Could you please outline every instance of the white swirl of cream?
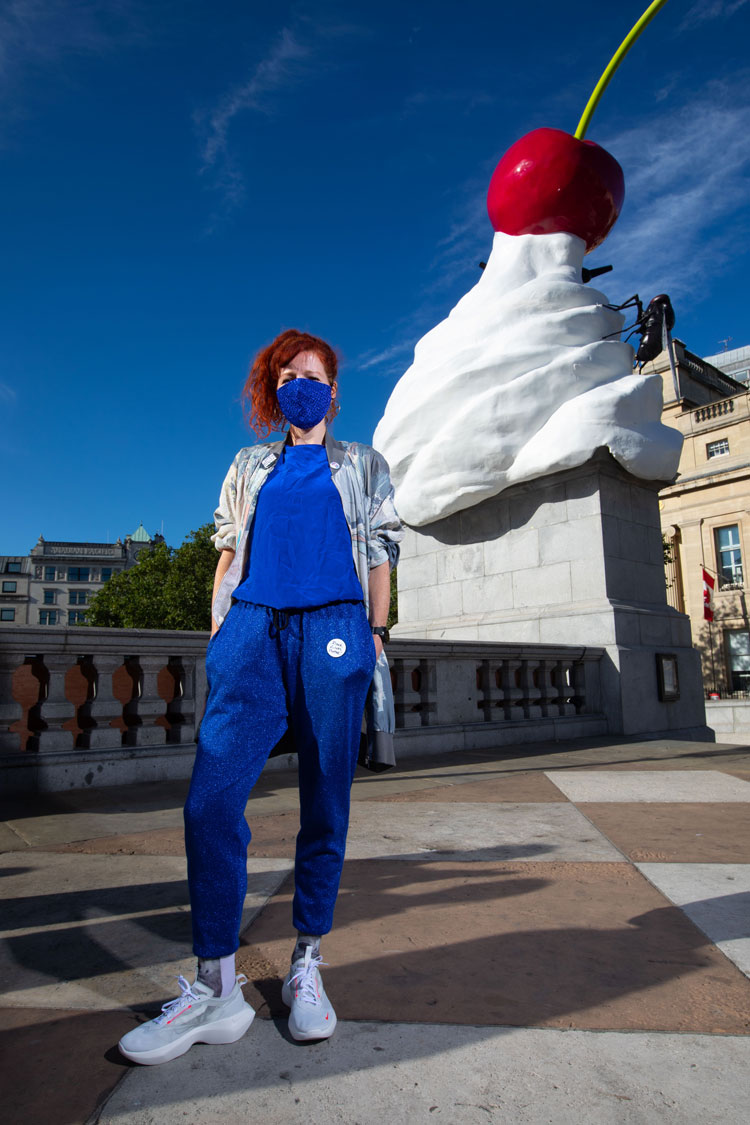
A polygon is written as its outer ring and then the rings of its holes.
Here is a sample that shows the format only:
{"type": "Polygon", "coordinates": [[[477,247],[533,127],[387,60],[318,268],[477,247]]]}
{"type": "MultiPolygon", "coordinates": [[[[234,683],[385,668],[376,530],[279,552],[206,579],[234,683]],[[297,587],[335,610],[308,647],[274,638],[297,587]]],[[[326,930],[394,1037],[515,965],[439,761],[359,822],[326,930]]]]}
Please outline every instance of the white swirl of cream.
{"type": "Polygon", "coordinates": [[[660,376],[633,374],[633,348],[617,339],[603,339],[623,327],[622,315],[606,307],[607,297],[580,280],[585,243],[573,234],[508,236],[497,232],[488,264],[477,284],[457,304],[448,317],[418,341],[412,365],[395,385],[372,442],[389,461],[400,515],[411,526],[422,526],[478,503],[512,485],[585,463],[598,448],[607,447],[624,468],[643,479],[672,480],[678,467],[682,435],[661,423],[662,387],[660,376]]]}

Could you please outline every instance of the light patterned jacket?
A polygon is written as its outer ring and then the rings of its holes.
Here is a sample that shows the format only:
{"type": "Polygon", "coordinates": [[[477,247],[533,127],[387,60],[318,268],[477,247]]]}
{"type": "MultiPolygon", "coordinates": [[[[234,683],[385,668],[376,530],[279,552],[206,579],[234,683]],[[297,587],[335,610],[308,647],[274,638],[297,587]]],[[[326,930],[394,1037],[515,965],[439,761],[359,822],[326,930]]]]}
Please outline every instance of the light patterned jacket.
{"type": "MultiPolygon", "coordinates": [[[[333,481],[340,495],[351,537],[354,564],[363,592],[366,611],[369,615],[369,571],[387,561],[391,569],[396,565],[404,532],[394,506],[394,492],[386,460],[369,445],[337,441],[327,430],[325,444],[333,481]]],[[[220,626],[233,603],[232,595],[242,580],[249,552],[250,531],[260,490],[279,458],[285,443],[283,439],[274,443],[262,443],[241,449],[236,456],[223,483],[219,504],[214,516],[217,531],[212,537],[217,550],[234,549],[235,555],[215,597],[212,611],[215,622],[220,626]]],[[[382,652],[376,664],[365,708],[366,734],[359,761],[372,770],[384,770],[395,764],[393,745],[395,718],[390,675],[386,655],[382,652]]]]}

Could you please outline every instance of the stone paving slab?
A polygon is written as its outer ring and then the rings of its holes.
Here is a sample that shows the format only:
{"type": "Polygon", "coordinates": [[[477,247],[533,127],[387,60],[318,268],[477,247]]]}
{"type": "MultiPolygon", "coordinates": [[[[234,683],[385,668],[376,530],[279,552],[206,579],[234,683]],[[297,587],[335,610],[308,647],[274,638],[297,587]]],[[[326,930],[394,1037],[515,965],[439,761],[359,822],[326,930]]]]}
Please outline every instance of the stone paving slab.
{"type": "Polygon", "coordinates": [[[522,803],[560,802],[563,798],[559,789],[542,773],[527,773],[523,772],[475,781],[458,780],[448,785],[434,786],[427,789],[394,793],[371,798],[380,802],[397,803],[441,802],[522,803]]]}
{"type": "Polygon", "coordinates": [[[64,812],[8,821],[7,824],[17,838],[12,850],[16,850],[19,846],[44,847],[61,843],[115,834],[122,830],[135,831],[148,831],[182,826],[182,806],[166,809],[135,811],[130,815],[127,811],[95,812],[79,813],[72,815],[64,812]]]}
{"type": "Polygon", "coordinates": [[[547,777],[573,802],[657,802],[664,803],[687,802],[750,802],[750,783],[730,776],[720,771],[703,771],[699,773],[692,770],[650,771],[614,771],[581,771],[572,772],[547,771],[547,777]]]}
{"type": "MultiPolygon", "coordinates": [[[[0,855],[0,874],[4,898],[0,932],[0,988],[7,1006],[103,1010],[129,1005],[139,1007],[172,998],[178,991],[174,978],[180,973],[194,974],[194,958],[190,952],[191,930],[184,857],[80,855],[72,862],[68,855],[28,851],[0,855]]],[[[243,925],[249,924],[293,867],[289,860],[271,859],[250,861],[243,925]]]]}
{"type": "Polygon", "coordinates": [[[2,1061],[2,1119],[6,1125],[80,1125],[88,1120],[96,1105],[102,1103],[121,1079],[129,1066],[116,1049],[116,1044],[122,1034],[137,1022],[133,1016],[120,1010],[96,1011],[7,1008],[0,1011],[0,1057],[2,1061]]]}
{"type": "Polygon", "coordinates": [[[578,803],[579,810],[631,860],[640,862],[669,861],[684,863],[734,863],[750,859],[750,817],[744,803],[652,803],[640,804],[611,802],[598,804],[578,803]]]}
{"type": "Polygon", "coordinates": [[[197,1047],[167,1066],[133,1068],[108,1101],[99,1119],[101,1125],[220,1125],[247,1122],[271,1125],[388,1125],[403,1122],[442,1122],[446,1125],[485,1125],[489,1122],[524,1125],[554,1122],[558,1125],[636,1125],[663,1120],[682,1125],[745,1125],[747,1119],[746,1076],[750,1067],[750,1038],[543,1030],[367,1023],[340,1023],[334,1038],[324,1043],[301,1045],[289,1041],[284,1024],[256,1020],[243,1040],[226,1047],[197,1047]]]}
{"type": "Polygon", "coordinates": [[[349,859],[362,859],[377,856],[398,856],[403,860],[452,859],[464,861],[530,859],[553,861],[609,861],[621,859],[621,853],[569,803],[484,804],[455,801],[450,804],[389,804],[387,815],[381,803],[360,803],[352,808],[346,854],[349,859]]]}
{"type": "Polygon", "coordinates": [[[654,863],[637,864],[639,870],[673,902],[677,904],[695,923],[746,975],[750,976],[750,864],[654,863]]]}
{"type": "Polygon", "coordinates": [[[149,831],[103,836],[46,846],[36,849],[28,849],[32,852],[36,851],[53,852],[58,854],[145,855],[185,857],[184,827],[173,827],[149,831]]]}
{"type": "MultiPolygon", "coordinates": [[[[59,845],[54,851],[76,854],[148,855],[168,855],[185,857],[184,831],[181,827],[156,831],[105,837],[59,845]]],[[[294,858],[296,837],[299,830],[299,809],[293,810],[263,815],[253,815],[250,809],[248,814],[252,828],[252,840],[248,854],[250,860],[257,858],[294,858]]]]}
{"type": "MultiPolygon", "coordinates": [[[[380,859],[346,862],[333,932],[325,937],[326,985],[341,1018],[588,1028],[750,1033],[750,983],[679,909],[671,904],[630,863],[498,863],[414,862],[380,859]]],[[[245,933],[237,962],[254,983],[245,994],[261,1016],[284,1016],[279,983],[287,967],[292,943],[290,878],[245,933]]]]}
{"type": "MultiPolygon", "coordinates": [[[[648,803],[627,839],[611,818],[638,807],[602,800],[578,810],[544,772],[569,778],[586,774],[695,775],[703,798],[707,774],[750,783],[749,753],[730,747],[668,741],[588,744],[493,750],[409,760],[387,775],[358,774],[354,789],[353,841],[367,858],[347,860],[334,931],[324,944],[326,982],[341,1015],[378,1012],[379,1024],[342,1023],[332,1043],[302,1046],[289,1043],[279,995],[292,941],[289,873],[297,824],[296,777],[277,771],[263,776],[247,809],[254,830],[248,910],[268,903],[246,930],[238,961],[254,982],[246,991],[262,1015],[245,1039],[229,1048],[197,1048],[165,1068],[126,1068],[114,1046],[120,1035],[176,995],[176,973],[192,974],[182,838],[183,781],[0,801],[9,823],[0,831],[0,882],[13,912],[2,941],[0,983],[9,985],[0,1017],[0,1047],[5,1053],[3,1115],[20,1125],[83,1123],[122,1073],[135,1096],[112,1120],[155,1122],[336,1121],[352,1125],[407,1120],[487,1121],[640,1122],[660,1119],[732,1122],[746,1117],[746,1050],[750,1037],[750,981],[697,926],[646,877],[618,850],[624,842],[649,850],[649,816],[661,821],[666,805],[648,803]],[[672,1045],[661,1060],[657,1047],[666,1043],[696,1046],[695,1070],[709,1053],[706,1074],[678,1073],[672,1045]],[[585,862],[551,848],[606,846],[608,855],[585,862]],[[563,1029],[630,1028],[629,1034],[613,1036],[611,1056],[593,1050],[610,1032],[563,1029]],[[650,1035],[639,1028],[679,1030],[680,1035],[650,1035]],[[517,1056],[499,1047],[499,1038],[519,1045],[517,1056]],[[508,1028],[516,1019],[545,1029],[508,1028]],[[460,811],[452,832],[439,827],[460,811]],[[371,1048],[357,1038],[367,1027],[371,1048]],[[643,1053],[627,1054],[637,1039],[643,1053]]],[[[693,814],[716,826],[724,812],[725,847],[740,847],[743,804],[728,800],[713,804],[681,803],[662,835],[676,860],[688,857],[689,830],[678,814],[693,814]]],[[[679,863],[643,863],[643,868],[689,868],[679,863]]],[[[719,869],[702,852],[696,864],[719,869]]]]}

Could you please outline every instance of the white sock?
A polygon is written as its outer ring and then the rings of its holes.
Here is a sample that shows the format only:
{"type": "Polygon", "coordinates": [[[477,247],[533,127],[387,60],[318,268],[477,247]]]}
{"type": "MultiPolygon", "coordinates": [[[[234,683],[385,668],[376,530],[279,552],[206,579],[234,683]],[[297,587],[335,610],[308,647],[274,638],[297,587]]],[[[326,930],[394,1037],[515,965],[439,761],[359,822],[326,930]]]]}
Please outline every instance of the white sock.
{"type": "Polygon", "coordinates": [[[221,996],[224,997],[230,994],[235,987],[236,981],[235,954],[233,954],[220,958],[221,980],[221,996]]]}
{"type": "Polygon", "coordinates": [[[311,954],[313,957],[319,955],[321,936],[304,934],[298,931],[298,936],[292,957],[292,963],[304,957],[308,946],[311,947],[311,954]]]}
{"type": "Polygon", "coordinates": [[[230,994],[234,987],[236,982],[235,953],[218,959],[198,959],[198,979],[212,989],[216,997],[222,998],[230,994]]]}

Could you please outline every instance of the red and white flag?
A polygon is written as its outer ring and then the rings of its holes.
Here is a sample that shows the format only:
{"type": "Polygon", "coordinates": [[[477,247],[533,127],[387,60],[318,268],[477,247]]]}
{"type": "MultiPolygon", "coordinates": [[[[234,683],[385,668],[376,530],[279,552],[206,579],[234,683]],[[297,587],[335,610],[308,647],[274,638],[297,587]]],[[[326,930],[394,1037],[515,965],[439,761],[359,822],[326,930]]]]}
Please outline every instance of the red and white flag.
{"type": "Polygon", "coordinates": [[[715,579],[704,568],[702,569],[703,583],[704,619],[710,622],[714,621],[714,613],[713,596],[715,583],[715,579]]]}

